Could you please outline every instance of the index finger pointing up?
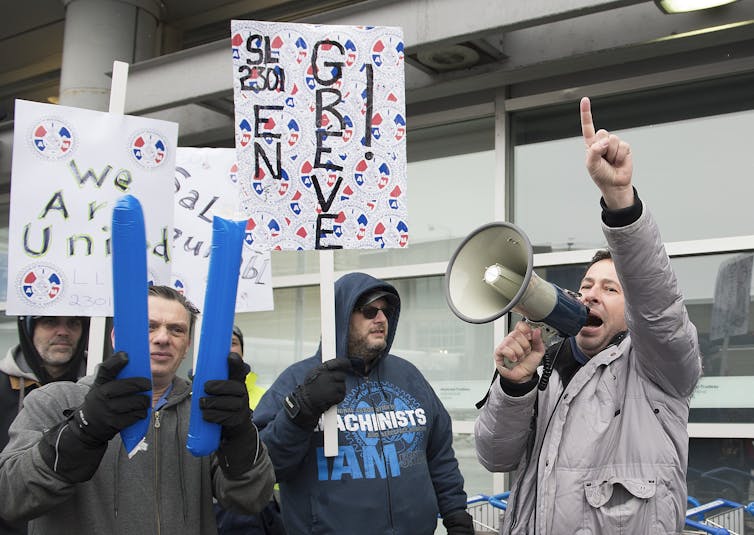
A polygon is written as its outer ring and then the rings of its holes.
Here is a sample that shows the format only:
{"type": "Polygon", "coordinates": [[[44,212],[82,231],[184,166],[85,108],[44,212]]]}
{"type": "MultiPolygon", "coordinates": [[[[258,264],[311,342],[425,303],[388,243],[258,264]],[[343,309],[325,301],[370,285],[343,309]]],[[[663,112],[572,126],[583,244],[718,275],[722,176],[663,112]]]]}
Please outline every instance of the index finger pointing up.
{"type": "Polygon", "coordinates": [[[587,147],[591,146],[594,141],[595,135],[595,130],[592,117],[590,101],[588,97],[583,97],[580,102],[580,110],[582,134],[587,147]]]}

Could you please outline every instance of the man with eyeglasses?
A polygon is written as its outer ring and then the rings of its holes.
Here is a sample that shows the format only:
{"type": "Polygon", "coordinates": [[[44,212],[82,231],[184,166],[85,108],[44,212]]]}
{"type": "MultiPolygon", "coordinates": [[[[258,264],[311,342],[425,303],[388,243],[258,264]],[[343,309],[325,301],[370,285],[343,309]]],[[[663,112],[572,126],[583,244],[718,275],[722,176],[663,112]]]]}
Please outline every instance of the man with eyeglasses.
{"type": "Polygon", "coordinates": [[[288,534],[313,533],[342,534],[403,533],[415,535],[430,535],[435,532],[439,512],[449,535],[473,535],[473,521],[467,512],[463,481],[453,449],[450,417],[430,385],[414,365],[390,352],[397,328],[401,305],[398,293],[392,285],[362,273],[349,273],[335,282],[335,358],[322,363],[321,346],[313,356],[295,363],[284,370],[260,401],[254,414],[254,420],[270,453],[280,487],[284,523],[288,534]],[[337,404],[338,450],[336,457],[325,457],[320,417],[329,407],[337,404]]]}
{"type": "MultiPolygon", "coordinates": [[[[27,394],[41,385],[56,381],[75,381],[84,376],[86,371],[86,348],[88,341],[89,318],[58,316],[20,316],[17,320],[19,343],[10,349],[0,364],[0,452],[8,442],[8,430],[12,422],[23,406],[24,400],[27,394]]],[[[26,523],[20,522],[12,525],[0,517],[0,533],[10,535],[26,533],[26,523]]]]}

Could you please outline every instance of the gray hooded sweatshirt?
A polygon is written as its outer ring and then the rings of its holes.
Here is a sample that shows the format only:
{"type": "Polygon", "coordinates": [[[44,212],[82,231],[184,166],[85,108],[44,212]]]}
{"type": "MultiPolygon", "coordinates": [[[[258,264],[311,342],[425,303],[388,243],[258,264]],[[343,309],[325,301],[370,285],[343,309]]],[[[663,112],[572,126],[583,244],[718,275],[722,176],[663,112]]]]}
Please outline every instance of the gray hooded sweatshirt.
{"type": "Polygon", "coordinates": [[[29,519],[29,533],[49,535],[92,534],[141,534],[180,535],[216,533],[213,496],[226,508],[248,514],[260,512],[269,501],[274,483],[274,472],[266,450],[259,452],[255,466],[237,479],[228,479],[218,465],[216,455],[195,458],[185,447],[190,413],[190,383],[180,378],[175,378],[166,404],[152,413],[152,423],[146,437],[149,449],[137,453],[129,460],[118,434],[111,441],[95,475],[85,483],[71,484],[63,480],[47,466],[36,446],[45,430],[53,427],[65,418],[64,410],[81,405],[94,377],[89,376],[76,383],[64,382],[52,383],[34,391],[27,396],[24,408],[10,428],[10,442],[0,456],[0,515],[10,520],[29,519]]]}

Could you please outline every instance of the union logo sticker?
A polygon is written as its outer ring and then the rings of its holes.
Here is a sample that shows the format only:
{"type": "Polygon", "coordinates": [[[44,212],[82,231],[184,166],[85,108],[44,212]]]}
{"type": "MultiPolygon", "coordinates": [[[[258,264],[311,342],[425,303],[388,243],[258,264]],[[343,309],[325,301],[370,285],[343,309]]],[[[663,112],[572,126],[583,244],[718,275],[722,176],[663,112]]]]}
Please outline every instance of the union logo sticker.
{"type": "Polygon", "coordinates": [[[72,128],[68,124],[58,119],[48,118],[40,121],[33,126],[30,135],[30,140],[35,153],[48,160],[57,160],[71,155],[76,145],[72,128]]]}
{"type": "Polygon", "coordinates": [[[162,164],[167,154],[167,147],[163,136],[158,133],[151,131],[142,131],[133,136],[130,145],[130,152],[135,161],[145,168],[156,168],[162,164]]]}
{"type": "Polygon", "coordinates": [[[54,266],[49,264],[37,264],[26,268],[21,271],[18,278],[17,285],[18,290],[23,299],[36,306],[48,306],[60,298],[64,291],[65,286],[61,270],[54,266]]]}

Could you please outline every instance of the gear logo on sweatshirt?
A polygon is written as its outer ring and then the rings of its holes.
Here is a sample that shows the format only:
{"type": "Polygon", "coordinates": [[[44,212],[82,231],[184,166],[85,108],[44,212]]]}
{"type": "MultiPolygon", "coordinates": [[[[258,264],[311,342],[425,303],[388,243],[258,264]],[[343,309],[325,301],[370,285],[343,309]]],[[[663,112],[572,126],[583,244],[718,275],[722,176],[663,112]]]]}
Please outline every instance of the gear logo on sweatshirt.
{"type": "Polygon", "coordinates": [[[418,464],[426,463],[425,448],[428,417],[426,411],[413,396],[389,382],[369,381],[350,391],[338,408],[337,423],[346,443],[339,445],[338,455],[328,462],[322,447],[317,450],[319,480],[370,479],[400,476],[402,469],[418,464]]]}

